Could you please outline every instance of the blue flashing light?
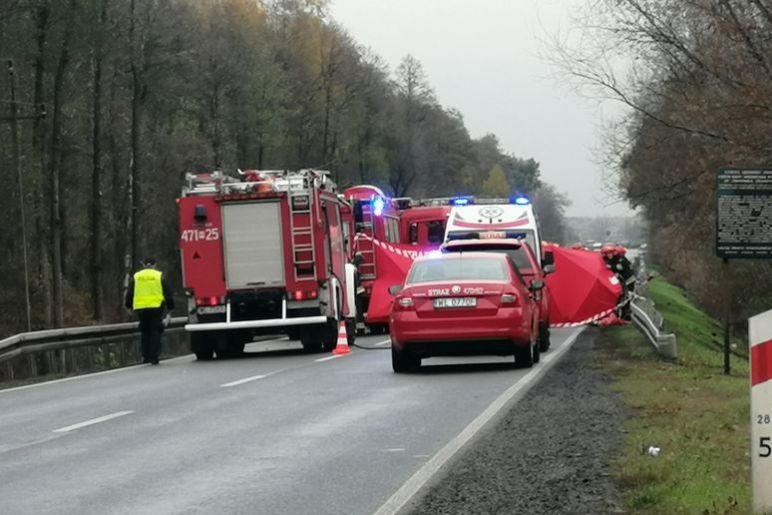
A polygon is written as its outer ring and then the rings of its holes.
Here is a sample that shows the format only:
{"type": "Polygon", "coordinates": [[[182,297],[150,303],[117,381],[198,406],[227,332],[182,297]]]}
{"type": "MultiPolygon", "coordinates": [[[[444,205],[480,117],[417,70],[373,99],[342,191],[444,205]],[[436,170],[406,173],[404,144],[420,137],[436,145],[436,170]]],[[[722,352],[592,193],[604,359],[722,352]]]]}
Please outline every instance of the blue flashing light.
{"type": "Polygon", "coordinates": [[[378,196],[374,196],[372,200],[372,209],[374,216],[380,217],[383,213],[385,206],[385,201],[382,197],[378,196]]]}
{"type": "Polygon", "coordinates": [[[524,206],[530,205],[531,203],[530,199],[522,195],[517,196],[513,198],[513,203],[517,205],[524,206]]]}
{"type": "Polygon", "coordinates": [[[472,201],[471,202],[471,198],[467,197],[456,197],[451,199],[450,203],[454,206],[463,206],[470,205],[472,201]]]}

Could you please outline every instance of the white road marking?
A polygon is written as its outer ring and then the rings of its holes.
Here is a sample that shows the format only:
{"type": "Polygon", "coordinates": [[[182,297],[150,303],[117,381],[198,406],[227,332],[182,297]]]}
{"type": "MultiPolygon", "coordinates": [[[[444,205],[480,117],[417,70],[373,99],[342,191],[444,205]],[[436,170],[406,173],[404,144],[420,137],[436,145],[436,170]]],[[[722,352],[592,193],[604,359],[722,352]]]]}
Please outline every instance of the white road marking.
{"type": "Polygon", "coordinates": [[[254,381],[262,379],[269,376],[264,374],[262,375],[258,375],[238,380],[220,385],[221,388],[227,388],[236,386],[254,381]]]}
{"type": "Polygon", "coordinates": [[[563,344],[548,355],[542,357],[541,365],[534,368],[493,401],[491,405],[469,424],[454,438],[440,450],[415,473],[376,511],[374,515],[395,515],[402,510],[427,483],[449,460],[474,438],[481,429],[500,412],[527,392],[529,388],[557,362],[561,356],[567,352],[581,333],[585,328],[580,326],[566,340],[563,344]]]}
{"type": "Polygon", "coordinates": [[[375,345],[376,347],[380,347],[388,345],[392,342],[391,341],[389,338],[389,340],[385,340],[377,343],[375,345]]]}
{"type": "Polygon", "coordinates": [[[85,427],[104,422],[121,417],[128,415],[133,413],[133,411],[122,411],[114,413],[82,422],[61,428],[52,431],[55,433],[60,433],[67,432],[79,429],[85,427]]]}
{"type": "Polygon", "coordinates": [[[324,358],[316,359],[315,362],[324,362],[339,358],[340,358],[344,355],[333,355],[324,358]]]}
{"type": "MultiPolygon", "coordinates": [[[[122,372],[139,368],[148,368],[152,365],[146,364],[137,364],[124,367],[97,372],[68,377],[42,382],[36,383],[10,388],[0,389],[0,394],[29,389],[83,379],[122,372]]],[[[191,354],[162,360],[162,363],[171,363],[184,360],[191,361],[194,359],[191,354]]],[[[274,341],[281,342],[284,338],[272,338],[267,340],[258,340],[250,343],[270,343],[274,341]]]]}
{"type": "Polygon", "coordinates": [[[404,448],[387,448],[389,449],[384,449],[384,452],[388,452],[392,453],[403,452],[407,449],[404,448]]]}

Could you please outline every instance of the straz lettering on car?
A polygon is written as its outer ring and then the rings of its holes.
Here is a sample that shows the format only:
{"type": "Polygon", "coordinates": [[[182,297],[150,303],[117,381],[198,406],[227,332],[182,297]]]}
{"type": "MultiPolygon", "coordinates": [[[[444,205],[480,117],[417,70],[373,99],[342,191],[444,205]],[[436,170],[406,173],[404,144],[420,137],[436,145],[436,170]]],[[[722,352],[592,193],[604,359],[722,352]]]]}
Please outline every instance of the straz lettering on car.
{"type": "Polygon", "coordinates": [[[430,289],[427,294],[431,297],[437,297],[450,295],[450,290],[448,289],[430,289]]]}

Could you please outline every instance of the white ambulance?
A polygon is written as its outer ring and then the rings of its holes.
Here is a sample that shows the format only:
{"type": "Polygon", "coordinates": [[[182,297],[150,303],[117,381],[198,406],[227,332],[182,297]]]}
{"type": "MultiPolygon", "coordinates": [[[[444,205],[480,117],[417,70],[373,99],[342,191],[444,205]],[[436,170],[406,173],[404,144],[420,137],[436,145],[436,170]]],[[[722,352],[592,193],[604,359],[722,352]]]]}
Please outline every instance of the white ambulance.
{"type": "Polygon", "coordinates": [[[532,204],[528,198],[519,195],[510,201],[503,199],[493,199],[483,200],[464,197],[455,202],[448,219],[444,241],[463,239],[504,239],[517,238],[524,239],[530,246],[542,266],[546,265],[537,221],[532,204]]]}

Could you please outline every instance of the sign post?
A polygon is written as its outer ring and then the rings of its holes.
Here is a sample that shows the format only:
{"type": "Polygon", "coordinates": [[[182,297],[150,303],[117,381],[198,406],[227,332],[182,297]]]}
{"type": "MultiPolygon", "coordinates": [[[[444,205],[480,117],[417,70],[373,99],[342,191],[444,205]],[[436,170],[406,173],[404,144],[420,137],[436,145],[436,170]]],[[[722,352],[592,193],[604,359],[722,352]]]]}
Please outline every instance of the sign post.
{"type": "Polygon", "coordinates": [[[754,509],[755,513],[767,513],[772,512],[772,456],[772,311],[768,311],[749,319],[750,364],[751,374],[751,437],[752,447],[751,451],[754,509]]]}
{"type": "Polygon", "coordinates": [[[730,361],[730,334],[732,319],[733,289],[730,283],[729,259],[772,259],[772,170],[763,168],[751,169],[733,169],[728,168],[717,171],[716,252],[723,262],[723,288],[726,293],[724,300],[724,373],[728,376],[731,370],[730,361]]]}

